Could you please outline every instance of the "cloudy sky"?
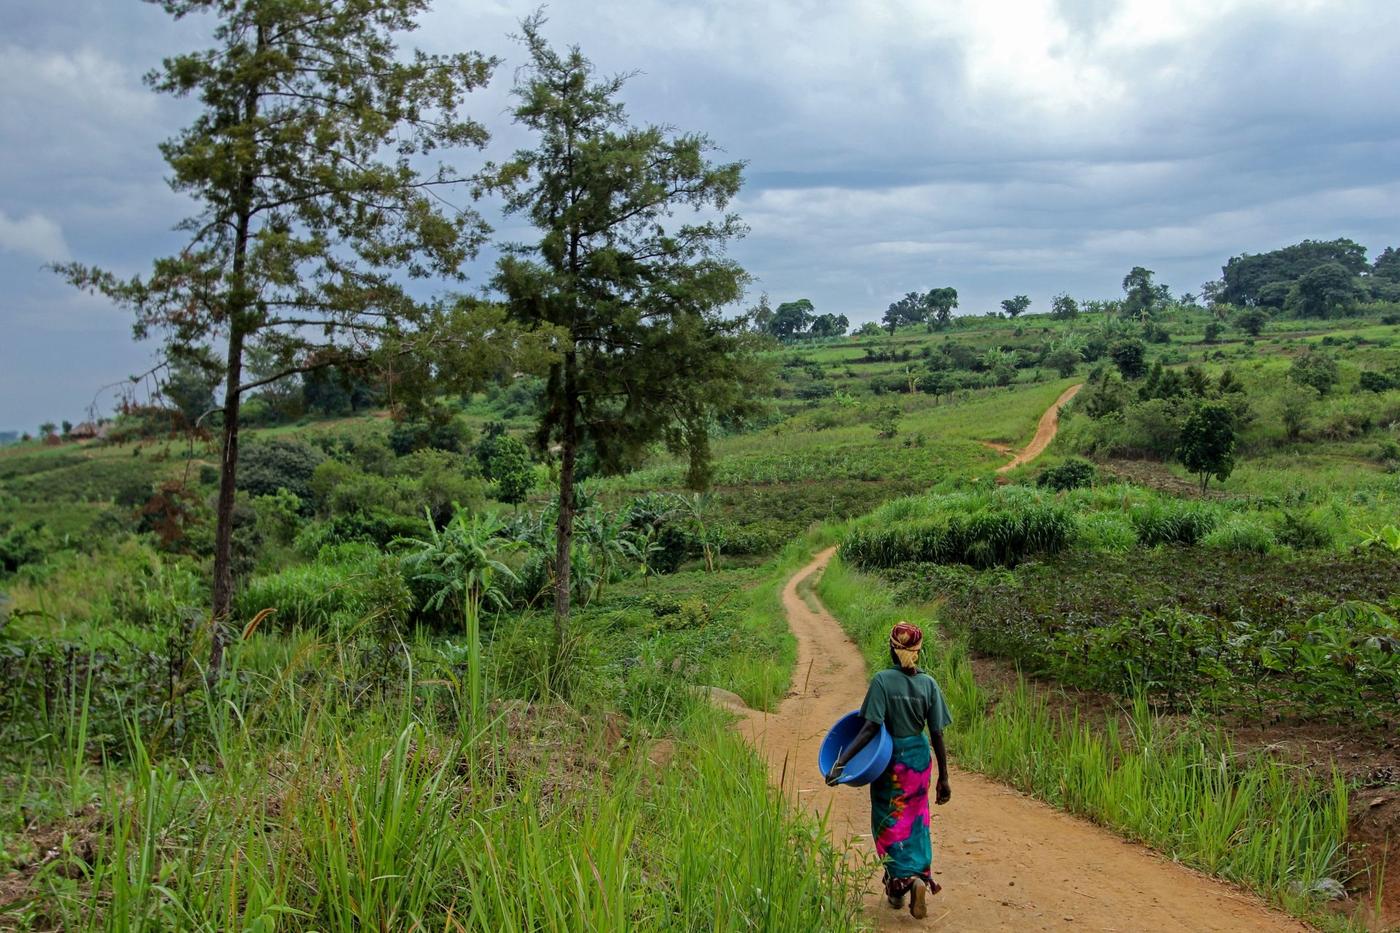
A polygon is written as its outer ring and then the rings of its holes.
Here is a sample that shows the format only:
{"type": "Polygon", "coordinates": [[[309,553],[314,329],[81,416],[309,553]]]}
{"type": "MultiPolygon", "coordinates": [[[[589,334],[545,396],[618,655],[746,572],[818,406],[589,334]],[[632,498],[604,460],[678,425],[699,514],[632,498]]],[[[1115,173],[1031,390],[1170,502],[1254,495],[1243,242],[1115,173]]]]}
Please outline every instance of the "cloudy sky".
{"type": "MultiPolygon", "coordinates": [[[[579,43],[604,71],[639,71],[625,94],[634,117],[706,132],[749,169],[738,208],[752,229],[734,252],[775,302],[802,296],[856,321],[878,318],[889,302],[908,290],[951,284],[961,292],[963,313],[981,313],[1009,295],[1026,292],[1040,309],[1061,289],[1082,297],[1111,297],[1128,267],[1144,263],[1178,291],[1196,291],[1232,253],[1269,249],[1308,237],[1353,236],[1374,252],[1400,241],[1400,5],[1391,0],[773,0],[554,0],[547,33],[561,43],[579,43]]],[[[180,244],[171,227],[189,208],[166,188],[156,144],[189,117],[188,104],[149,94],[140,77],[165,54],[205,44],[207,21],[170,22],[158,7],[133,0],[5,0],[0,15],[0,429],[33,429],[41,420],[80,419],[94,399],[105,413],[113,396],[101,388],[146,367],[152,347],[131,342],[126,317],[101,299],[74,293],[43,267],[72,257],[133,274],[180,244]]],[[[508,123],[509,83],[522,54],[507,36],[535,0],[440,0],[412,42],[430,51],[478,49],[505,59],[491,87],[473,97],[471,111],[497,132],[491,153],[502,154],[523,140],[508,123]]],[[[462,154],[468,169],[483,156],[462,154]]]]}

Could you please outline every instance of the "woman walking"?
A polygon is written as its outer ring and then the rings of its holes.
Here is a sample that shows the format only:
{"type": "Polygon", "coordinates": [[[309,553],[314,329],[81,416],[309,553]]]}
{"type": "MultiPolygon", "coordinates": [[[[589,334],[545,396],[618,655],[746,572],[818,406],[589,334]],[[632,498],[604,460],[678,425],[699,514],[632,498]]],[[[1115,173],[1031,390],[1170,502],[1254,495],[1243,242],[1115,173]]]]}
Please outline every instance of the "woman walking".
{"type": "Polygon", "coordinates": [[[923,637],[920,628],[904,621],[893,627],[890,638],[891,667],[874,675],[859,714],[866,722],[852,743],[838,757],[826,779],[829,786],[838,782],[848,761],[876,736],[884,723],[893,740],[893,754],[887,770],[871,785],[872,837],[885,866],[884,883],[889,906],[901,910],[908,895],[911,915],[921,919],[927,915],[926,894],[937,894],[941,887],[933,880],[929,805],[928,798],[933,757],[938,765],[935,802],[941,806],[951,798],[943,731],[951,721],[943,695],[935,679],[917,668],[923,637]],[[923,736],[926,728],[932,741],[932,756],[929,741],[923,736]]]}

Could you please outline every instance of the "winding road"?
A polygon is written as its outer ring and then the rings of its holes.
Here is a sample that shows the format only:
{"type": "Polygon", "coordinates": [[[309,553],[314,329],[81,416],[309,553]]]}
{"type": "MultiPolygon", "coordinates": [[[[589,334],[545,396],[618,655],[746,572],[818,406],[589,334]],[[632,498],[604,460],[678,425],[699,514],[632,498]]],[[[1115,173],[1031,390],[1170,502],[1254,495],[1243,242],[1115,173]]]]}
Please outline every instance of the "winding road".
{"type": "Polygon", "coordinates": [[[1007,463],[996,470],[998,474],[1005,473],[1038,457],[1054,439],[1058,431],[1060,410],[1083,388],[1083,383],[1068,387],[1043,414],[1039,420],[1036,433],[1030,443],[1018,453],[1007,463]]]}
{"type": "MultiPolygon", "coordinates": [[[[812,593],[798,593],[801,582],[820,574],[835,551],[829,548],[788,580],[782,599],[798,649],[794,681],[776,713],[746,712],[740,728],[766,758],[771,781],[800,806],[826,815],[831,836],[868,875],[866,910],[879,929],[926,929],[950,931],[1192,931],[1198,933],[1302,933],[1309,928],[1265,906],[1257,897],[1167,860],[1145,848],[978,775],[953,769],[951,803],[933,809],[934,871],[944,890],[929,901],[929,916],[923,922],[884,906],[870,833],[868,793],[862,788],[826,788],[816,766],[818,747],[826,729],[842,715],[860,706],[869,674],[857,648],[812,593]]],[[[956,757],[955,733],[949,751],[956,757]]]]}
{"type": "MultiPolygon", "coordinates": [[[[1309,928],[1267,906],[1255,896],[1181,866],[1093,824],[1068,815],[984,777],[953,769],[951,803],[933,808],[934,872],[944,890],[929,901],[929,917],[921,921],[884,905],[870,832],[868,794],[863,788],[826,788],[816,765],[818,749],[826,728],[862,702],[869,674],[858,649],[803,581],[815,582],[835,552],[826,549],[787,581],[781,599],[797,644],[797,661],[790,691],[774,714],[741,709],[741,730],[767,760],[770,780],[798,805],[825,816],[833,841],[845,848],[853,865],[868,876],[865,905],[878,930],[923,929],[954,931],[1191,931],[1197,933],[1301,933],[1309,928]]],[[[1059,410],[1081,387],[1069,387],[1041,419],[1034,440],[999,473],[1037,457],[1056,435],[1059,410]]],[[[950,741],[950,754],[957,755],[955,732],[950,741]]]]}

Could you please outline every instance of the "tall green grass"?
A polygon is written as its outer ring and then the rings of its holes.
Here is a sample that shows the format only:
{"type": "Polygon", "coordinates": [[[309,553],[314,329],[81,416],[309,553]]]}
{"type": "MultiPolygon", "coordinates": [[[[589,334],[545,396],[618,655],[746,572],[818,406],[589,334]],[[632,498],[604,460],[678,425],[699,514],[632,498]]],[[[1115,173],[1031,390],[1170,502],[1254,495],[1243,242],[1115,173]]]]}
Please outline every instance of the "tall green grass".
{"type": "Polygon", "coordinates": [[[1052,554],[1067,546],[1076,536],[1076,519],[1063,505],[1023,487],[1009,487],[1005,490],[951,493],[898,500],[879,509],[869,517],[856,523],[842,545],[842,556],[860,566],[887,567],[910,562],[961,563],[979,567],[1016,564],[1032,556],[1052,554]]]}
{"type": "MultiPolygon", "coordinates": [[[[567,704],[507,677],[530,652],[531,618],[500,620],[485,648],[488,703],[483,719],[475,719],[460,646],[424,632],[405,633],[398,678],[376,683],[363,656],[379,647],[354,624],[262,631],[230,645],[225,676],[211,689],[197,670],[188,679],[204,712],[198,735],[175,744],[143,732],[141,717],[128,715],[118,730],[124,753],[98,756],[86,722],[88,705],[122,703],[108,688],[78,681],[62,699],[66,730],[40,738],[25,761],[21,787],[0,786],[5,829],[29,822],[12,814],[28,812],[68,831],[60,853],[29,881],[28,896],[0,908],[0,926],[80,931],[461,929],[552,931],[635,929],[853,930],[859,928],[861,886],[819,819],[797,812],[769,785],[764,764],[715,710],[694,695],[663,651],[694,644],[705,677],[763,707],[777,701],[791,671],[791,639],[780,612],[779,583],[834,532],[792,545],[773,566],[707,582],[703,602],[727,590],[738,608],[691,629],[654,632],[655,655],[614,671],[597,636],[580,650],[580,673],[594,682],[567,704]],[[638,697],[635,677],[655,679],[656,691],[638,697]]],[[[619,593],[620,612],[668,585],[692,589],[681,579],[638,585],[642,595],[619,593]]],[[[278,577],[287,593],[315,593],[315,580],[278,577]]]]}
{"type": "MultiPolygon", "coordinates": [[[[1109,484],[1060,492],[1015,485],[1000,487],[955,480],[944,482],[928,493],[891,500],[854,523],[841,548],[844,558],[861,568],[890,568],[909,563],[963,564],[975,567],[1010,566],[1070,549],[1119,551],[1165,545],[1198,546],[1241,552],[1268,553],[1280,547],[1316,549],[1355,545],[1359,533],[1348,526],[1363,513],[1332,498],[1326,505],[1306,507],[1307,501],[1188,500],[1129,484],[1109,484]]],[[[1371,501],[1359,491],[1352,499],[1371,501]]]]}
{"type": "MultiPolygon", "coordinates": [[[[1317,887],[1324,879],[1344,877],[1348,787],[1339,777],[1320,778],[1264,755],[1239,756],[1222,733],[1207,726],[1185,731],[1166,728],[1140,699],[1120,716],[1082,718],[1053,711],[1044,695],[1019,677],[1016,686],[993,697],[975,681],[966,648],[956,641],[939,641],[927,657],[930,670],[942,685],[954,717],[948,745],[957,762],[1141,840],[1174,858],[1252,888],[1291,910],[1305,914],[1317,906],[1317,887]]],[[[880,580],[853,571],[834,560],[817,586],[819,596],[861,648],[872,666],[884,664],[888,629],[897,619],[912,617],[929,625],[931,607],[900,605],[880,580]]]]}
{"type": "Polygon", "coordinates": [[[793,812],[768,782],[763,764],[710,707],[688,700],[668,763],[642,732],[621,743],[566,710],[532,720],[501,709],[481,733],[464,735],[452,710],[469,700],[453,686],[415,687],[400,703],[355,716],[332,693],[295,697],[295,686],[251,728],[237,730],[226,765],[215,770],[147,755],[142,735],[130,728],[131,767],[105,766],[98,781],[107,822],[89,855],[70,853],[35,882],[41,893],[29,916],[68,930],[488,929],[503,931],[653,929],[857,930],[861,890],[818,820],[793,812]]]}

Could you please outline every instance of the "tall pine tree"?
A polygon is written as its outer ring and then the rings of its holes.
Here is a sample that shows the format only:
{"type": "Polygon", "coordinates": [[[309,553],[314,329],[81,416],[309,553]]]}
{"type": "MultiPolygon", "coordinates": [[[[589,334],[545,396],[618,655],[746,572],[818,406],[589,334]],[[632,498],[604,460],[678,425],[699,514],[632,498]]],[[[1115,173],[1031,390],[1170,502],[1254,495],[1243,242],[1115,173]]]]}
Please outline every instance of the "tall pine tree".
{"type": "Polygon", "coordinates": [[[709,434],[715,422],[749,412],[762,371],[752,356],[745,319],[723,319],[721,309],[741,298],[747,274],[723,253],[728,242],[744,232],[739,218],[725,210],[742,185],[740,163],[711,164],[712,143],[705,136],[631,124],[617,98],[625,77],[600,78],[577,47],[558,53],[542,37],[539,16],[521,24],[530,62],[518,78],[516,120],[535,134],[537,145],[488,170],[489,185],[505,194],[508,213],[524,214],[541,233],[537,243],[508,246],[494,278],[512,318],[524,328],[557,328],[560,359],[551,366],[537,429],[538,446],[560,448],[554,608],[556,653],[566,640],[571,591],[570,559],[576,507],[575,473],[579,449],[587,443],[603,471],[618,471],[638,462],[651,445],[663,441],[672,452],[689,457],[688,485],[701,489],[709,480],[709,434]]]}
{"type": "Polygon", "coordinates": [[[165,11],[178,20],[201,13],[213,19],[213,47],[168,58],[146,80],[155,91],[199,100],[195,120],[161,147],[174,189],[191,197],[198,211],[181,225],[189,240],[177,255],[156,260],[149,275],[123,280],[106,271],[74,263],[58,269],[76,286],[99,291],[134,312],[137,338],[159,333],[172,356],[213,345],[223,362],[222,453],[214,548],[212,678],[218,673],[234,588],[231,543],[242,397],[250,390],[314,368],[361,362],[383,341],[420,327],[427,312],[405,289],[406,278],[456,275],[488,232],[476,212],[447,205],[437,190],[464,180],[449,168],[419,169],[425,157],[442,148],[480,147],[488,137],[482,125],[458,115],[465,94],[486,82],[496,62],[474,53],[399,56],[396,35],[413,29],[428,0],[159,0],[165,11]],[[246,378],[245,355],[256,351],[275,361],[269,373],[246,378]]]}

